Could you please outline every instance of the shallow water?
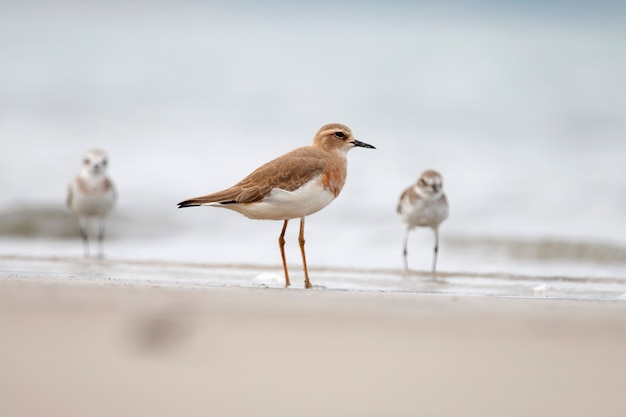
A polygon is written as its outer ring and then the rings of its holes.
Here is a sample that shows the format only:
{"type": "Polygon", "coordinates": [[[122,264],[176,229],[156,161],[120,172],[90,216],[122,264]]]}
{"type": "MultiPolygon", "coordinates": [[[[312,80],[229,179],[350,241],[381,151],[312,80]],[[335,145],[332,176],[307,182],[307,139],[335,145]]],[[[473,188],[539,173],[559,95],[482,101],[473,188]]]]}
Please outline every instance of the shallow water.
{"type": "MultiPolygon", "coordinates": [[[[394,211],[399,195],[424,169],[435,168],[443,174],[452,213],[441,229],[440,271],[448,273],[601,278],[626,277],[626,38],[620,6],[573,6],[557,1],[531,9],[515,1],[495,9],[488,2],[472,10],[452,1],[446,10],[435,3],[408,8],[399,3],[368,2],[362,9],[334,2],[335,14],[310,6],[292,7],[270,2],[262,11],[245,2],[205,5],[190,1],[149,7],[140,2],[113,3],[93,2],[88,5],[0,2],[0,51],[4,57],[0,72],[0,138],[0,253],[35,256],[80,256],[82,250],[71,218],[63,210],[66,186],[78,169],[83,151],[95,145],[107,149],[111,158],[110,173],[119,190],[120,202],[108,225],[107,253],[111,259],[277,266],[280,262],[276,241],[281,224],[248,220],[230,211],[207,208],[175,209],[178,201],[228,187],[260,164],[295,147],[308,144],[321,124],[338,121],[350,125],[358,139],[375,145],[378,149],[350,151],[348,181],[338,200],[306,220],[307,253],[310,267],[394,269],[402,267],[400,248],[404,228],[394,211]]],[[[411,267],[422,272],[430,267],[433,234],[428,230],[413,231],[409,249],[411,267]]],[[[292,269],[300,270],[296,221],[288,229],[288,258],[292,269]]]]}
{"type": "MultiPolygon", "coordinates": [[[[314,291],[345,291],[399,293],[414,293],[453,296],[475,296],[598,301],[626,302],[626,278],[582,278],[558,276],[533,276],[493,273],[444,272],[434,276],[429,273],[411,272],[389,269],[347,268],[326,268],[312,267],[310,271],[314,291]]],[[[95,285],[129,285],[182,288],[251,287],[284,288],[284,280],[281,267],[274,267],[256,264],[209,264],[205,263],[98,259],[86,259],[71,257],[0,256],[0,279],[21,282],[66,282],[95,285]]],[[[292,271],[291,278],[293,290],[304,287],[301,271],[292,271]]]]}

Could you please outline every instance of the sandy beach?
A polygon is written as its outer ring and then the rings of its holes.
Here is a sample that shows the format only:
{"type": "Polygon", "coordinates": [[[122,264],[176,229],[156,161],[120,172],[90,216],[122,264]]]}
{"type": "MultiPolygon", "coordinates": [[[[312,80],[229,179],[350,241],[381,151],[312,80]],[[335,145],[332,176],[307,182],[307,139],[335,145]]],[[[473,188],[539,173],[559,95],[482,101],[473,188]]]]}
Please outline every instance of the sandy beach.
{"type": "MultiPolygon", "coordinates": [[[[626,382],[626,302],[370,291],[229,286],[168,286],[153,282],[133,283],[103,279],[125,274],[111,267],[104,278],[88,280],[84,264],[77,262],[73,273],[62,270],[43,276],[30,260],[4,260],[0,288],[0,416],[252,416],[417,416],[623,416],[622,392],[626,382]]],[[[161,275],[178,276],[162,268],[161,275]]]]}
{"type": "Polygon", "coordinates": [[[240,417],[443,417],[624,417],[626,378],[626,81],[624,2],[435,1],[299,2],[269,1],[5,1],[0,1],[0,351],[0,417],[240,417]],[[265,163],[296,148],[310,144],[321,125],[337,122],[350,126],[355,138],[377,149],[350,151],[346,184],[333,203],[306,219],[306,257],[314,289],[304,291],[297,219],[287,229],[285,252],[293,286],[285,290],[278,241],[283,222],[253,221],[231,211],[208,207],[178,210],[180,201],[228,188],[265,163]],[[101,148],[111,157],[106,167],[119,197],[106,224],[105,259],[84,259],[78,218],[66,206],[68,184],[81,170],[86,150],[101,148]],[[451,213],[442,225],[436,278],[429,273],[436,246],[432,230],[420,227],[409,234],[407,274],[403,270],[405,225],[396,210],[401,193],[429,168],[441,172],[451,213]]]}

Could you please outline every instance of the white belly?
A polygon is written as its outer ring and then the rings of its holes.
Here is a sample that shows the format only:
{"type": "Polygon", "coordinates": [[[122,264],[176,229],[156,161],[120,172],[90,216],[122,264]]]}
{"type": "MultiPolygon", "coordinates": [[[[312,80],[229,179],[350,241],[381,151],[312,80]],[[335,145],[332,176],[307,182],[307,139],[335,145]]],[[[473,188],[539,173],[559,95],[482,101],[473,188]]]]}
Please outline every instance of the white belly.
{"type": "Polygon", "coordinates": [[[405,200],[402,206],[401,215],[404,222],[412,228],[416,226],[435,228],[448,217],[448,208],[446,204],[442,204],[440,200],[433,201],[420,199],[413,205],[409,202],[405,200]]]}
{"type": "Polygon", "coordinates": [[[318,181],[314,180],[294,191],[287,191],[280,189],[273,189],[268,196],[259,202],[243,204],[222,204],[216,203],[212,205],[230,209],[238,212],[252,219],[283,220],[298,218],[310,215],[322,209],[335,199],[334,194],[325,189],[318,181]]]}
{"type": "Polygon", "coordinates": [[[78,190],[74,189],[73,195],[70,207],[71,209],[80,215],[87,216],[96,216],[101,217],[107,215],[113,207],[115,202],[115,195],[112,189],[103,193],[83,193],[78,190]]]}

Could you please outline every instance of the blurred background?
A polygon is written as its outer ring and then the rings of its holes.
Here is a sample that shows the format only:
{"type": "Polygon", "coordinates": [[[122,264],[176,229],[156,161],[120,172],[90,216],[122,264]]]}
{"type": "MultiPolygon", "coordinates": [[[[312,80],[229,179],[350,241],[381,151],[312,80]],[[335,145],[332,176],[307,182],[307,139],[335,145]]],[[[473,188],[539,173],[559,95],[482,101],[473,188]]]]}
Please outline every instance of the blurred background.
{"type": "MultiPolygon", "coordinates": [[[[623,2],[521,1],[322,1],[301,4],[283,1],[16,1],[0,1],[0,254],[83,256],[76,220],[64,207],[67,185],[78,172],[84,151],[99,146],[110,153],[109,172],[119,191],[119,202],[108,223],[106,250],[108,258],[239,263],[281,264],[276,242],[282,224],[249,220],[231,211],[209,208],[176,209],[177,202],[228,187],[265,162],[296,147],[309,144],[319,127],[332,121],[349,125],[358,139],[376,146],[378,150],[351,150],[347,184],[335,203],[307,219],[307,250],[309,266],[402,268],[401,245],[404,227],[395,211],[399,195],[427,168],[441,171],[450,204],[450,218],[441,226],[440,271],[500,272],[626,277],[626,7],[623,2]]],[[[428,271],[432,254],[432,231],[420,228],[412,233],[409,248],[410,266],[428,271]]],[[[297,223],[293,221],[287,235],[289,264],[298,266],[297,223]]]]}

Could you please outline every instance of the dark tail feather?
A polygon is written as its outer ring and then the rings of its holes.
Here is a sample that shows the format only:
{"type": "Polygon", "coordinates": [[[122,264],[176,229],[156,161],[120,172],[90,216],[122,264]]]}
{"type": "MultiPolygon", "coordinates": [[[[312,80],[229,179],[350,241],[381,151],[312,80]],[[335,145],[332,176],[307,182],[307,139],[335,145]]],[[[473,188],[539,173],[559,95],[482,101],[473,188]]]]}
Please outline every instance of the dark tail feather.
{"type": "Polygon", "coordinates": [[[192,207],[202,205],[195,199],[191,199],[178,203],[178,208],[192,207]]]}
{"type": "Polygon", "coordinates": [[[237,202],[237,195],[241,192],[236,188],[231,186],[231,188],[215,193],[207,195],[192,198],[178,203],[178,208],[190,207],[195,206],[199,206],[213,203],[226,204],[233,203],[237,202]]]}
{"type": "Polygon", "coordinates": [[[194,199],[191,199],[178,203],[178,208],[192,207],[196,206],[200,206],[207,203],[232,204],[237,202],[235,200],[223,201],[214,201],[208,200],[206,201],[202,199],[198,198],[194,199]]]}

